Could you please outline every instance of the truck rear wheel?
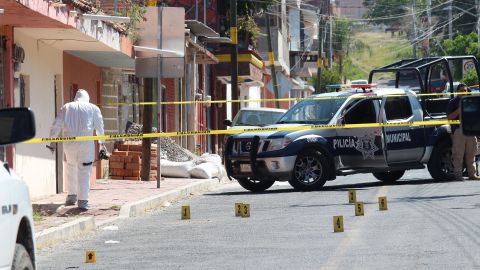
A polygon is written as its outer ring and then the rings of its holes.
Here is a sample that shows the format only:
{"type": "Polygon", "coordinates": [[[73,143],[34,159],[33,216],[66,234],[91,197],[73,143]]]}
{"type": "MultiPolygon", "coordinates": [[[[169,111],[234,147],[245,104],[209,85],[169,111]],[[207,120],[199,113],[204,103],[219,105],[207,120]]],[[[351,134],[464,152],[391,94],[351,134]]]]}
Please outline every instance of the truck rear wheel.
{"type": "Polygon", "coordinates": [[[451,142],[448,140],[443,140],[435,146],[433,150],[429,161],[427,165],[429,173],[435,180],[439,181],[452,180],[454,179],[453,168],[451,158],[452,157],[451,152],[451,142]]]}
{"type": "Polygon", "coordinates": [[[255,192],[259,192],[264,191],[269,188],[273,185],[275,181],[267,180],[257,180],[250,178],[239,178],[241,179],[237,179],[237,180],[242,187],[248,190],[255,192]]]}
{"type": "Polygon", "coordinates": [[[296,159],[293,172],[292,177],[289,182],[295,189],[305,191],[310,191],[322,188],[326,181],[328,159],[320,152],[316,150],[307,150],[298,155],[297,159],[296,159]]]}
{"type": "Polygon", "coordinates": [[[12,264],[12,270],[34,270],[33,265],[30,257],[29,254],[23,245],[19,244],[16,244],[15,247],[14,256],[12,264]]]}
{"type": "Polygon", "coordinates": [[[393,184],[403,176],[405,172],[405,170],[402,170],[398,171],[394,171],[380,172],[376,172],[372,173],[375,178],[385,183],[389,184],[393,184]]]}

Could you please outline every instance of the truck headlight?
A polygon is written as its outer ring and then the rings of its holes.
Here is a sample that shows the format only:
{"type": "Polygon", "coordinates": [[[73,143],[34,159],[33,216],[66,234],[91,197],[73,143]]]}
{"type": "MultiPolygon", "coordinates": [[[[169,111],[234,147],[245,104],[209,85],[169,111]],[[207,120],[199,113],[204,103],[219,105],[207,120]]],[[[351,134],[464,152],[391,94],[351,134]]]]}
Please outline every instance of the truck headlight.
{"type": "Polygon", "coordinates": [[[282,149],[292,142],[292,140],[288,138],[284,137],[286,138],[270,139],[269,142],[267,150],[268,151],[273,151],[282,149]]]}

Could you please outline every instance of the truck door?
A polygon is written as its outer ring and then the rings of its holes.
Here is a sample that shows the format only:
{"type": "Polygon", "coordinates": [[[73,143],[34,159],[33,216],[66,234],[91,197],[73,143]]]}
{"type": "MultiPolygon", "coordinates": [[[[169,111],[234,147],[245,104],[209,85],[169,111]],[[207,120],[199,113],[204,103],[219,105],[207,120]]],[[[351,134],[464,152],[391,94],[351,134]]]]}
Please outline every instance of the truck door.
{"type": "MultiPolygon", "coordinates": [[[[420,160],[424,153],[425,147],[424,126],[394,126],[390,127],[384,127],[384,133],[386,149],[387,163],[391,164],[409,162],[415,162],[420,160]]],[[[422,112],[420,108],[412,108],[412,104],[418,104],[418,103],[413,96],[388,96],[383,98],[382,103],[383,121],[386,123],[402,123],[419,120],[422,120],[422,112]]]]}
{"type": "Polygon", "coordinates": [[[4,167],[2,162],[0,160],[0,240],[0,268],[4,269],[2,268],[10,265],[14,249],[13,241],[14,241],[16,236],[16,232],[12,232],[13,220],[14,219],[12,215],[8,210],[9,210],[8,206],[11,205],[11,194],[12,190],[10,189],[11,185],[11,177],[4,167]]]}
{"type": "MultiPolygon", "coordinates": [[[[386,160],[384,148],[384,139],[381,127],[361,127],[357,128],[345,128],[337,129],[337,134],[333,141],[333,147],[340,159],[343,168],[365,168],[386,167],[386,160]]],[[[377,123],[379,119],[380,104],[378,99],[372,99],[369,98],[356,101],[349,107],[346,108],[340,123],[347,124],[356,124],[377,123]]]]}

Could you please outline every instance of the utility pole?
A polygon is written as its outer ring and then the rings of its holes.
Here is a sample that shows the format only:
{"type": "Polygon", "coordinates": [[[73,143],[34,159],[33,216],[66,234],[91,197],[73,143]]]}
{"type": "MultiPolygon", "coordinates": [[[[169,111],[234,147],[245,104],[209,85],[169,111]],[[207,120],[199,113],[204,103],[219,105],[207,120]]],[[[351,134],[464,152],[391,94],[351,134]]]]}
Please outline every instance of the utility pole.
{"type": "MultiPolygon", "coordinates": [[[[232,100],[238,100],[238,69],[238,52],[237,19],[237,0],[230,0],[230,23],[231,49],[231,82],[232,100]]],[[[240,108],[239,102],[232,102],[232,116],[236,115],[240,108]]]]}
{"type": "MultiPolygon", "coordinates": [[[[142,153],[141,176],[141,181],[150,181],[151,157],[151,138],[142,138],[142,153]]],[[[153,120],[152,113],[152,106],[143,106],[144,111],[143,116],[143,131],[142,129],[143,134],[152,133],[152,124],[153,120]]],[[[144,78],[144,102],[153,102],[154,80],[153,78],[144,78]]],[[[156,155],[160,155],[159,151],[156,155]]]]}
{"type": "Polygon", "coordinates": [[[480,1],[478,0],[476,0],[477,14],[477,54],[480,54],[480,12],[480,1]]]}
{"type": "Polygon", "coordinates": [[[412,11],[413,29],[413,58],[417,58],[417,53],[416,55],[417,48],[416,43],[417,45],[417,32],[416,25],[415,8],[416,4],[415,0],[413,0],[412,5],[412,11]]]}
{"type": "Polygon", "coordinates": [[[333,21],[331,11],[331,2],[332,1],[328,0],[328,5],[327,7],[329,19],[329,60],[328,65],[329,69],[331,69],[333,64],[333,51],[332,40],[333,34],[332,36],[333,28],[333,21]]]}
{"type": "Polygon", "coordinates": [[[268,56],[269,60],[269,64],[271,72],[272,87],[274,91],[276,108],[280,108],[280,103],[278,99],[279,97],[280,99],[279,94],[277,80],[275,69],[275,65],[274,54],[272,46],[271,36],[270,23],[270,16],[267,10],[266,14],[265,19],[267,34],[268,56]]]}
{"type": "Polygon", "coordinates": [[[317,79],[316,92],[317,94],[321,92],[321,71],[323,63],[323,30],[322,26],[323,18],[322,10],[323,9],[319,8],[318,21],[318,49],[317,70],[317,79]]]}
{"type": "Polygon", "coordinates": [[[452,40],[453,38],[452,21],[452,5],[453,1],[450,1],[449,4],[448,12],[449,20],[449,39],[452,40]]]}
{"type": "Polygon", "coordinates": [[[427,46],[426,50],[427,54],[427,57],[430,57],[430,48],[431,30],[431,0],[427,0],[427,17],[428,27],[427,32],[428,30],[427,39],[427,46]]]}

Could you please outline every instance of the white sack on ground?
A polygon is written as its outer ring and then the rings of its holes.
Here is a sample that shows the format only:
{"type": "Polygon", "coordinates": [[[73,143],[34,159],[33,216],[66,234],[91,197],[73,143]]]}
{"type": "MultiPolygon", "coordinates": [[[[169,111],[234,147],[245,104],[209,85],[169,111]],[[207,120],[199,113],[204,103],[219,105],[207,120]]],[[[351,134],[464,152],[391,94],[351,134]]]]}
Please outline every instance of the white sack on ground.
{"type": "Polygon", "coordinates": [[[196,164],[206,162],[211,162],[215,164],[220,165],[222,164],[222,159],[219,155],[215,154],[205,153],[201,155],[196,164]]]}
{"type": "Polygon", "coordinates": [[[165,177],[185,178],[189,178],[190,176],[190,172],[189,174],[190,169],[192,169],[194,165],[194,162],[192,161],[178,162],[161,159],[160,163],[161,167],[161,175],[165,177]]]}
{"type": "Polygon", "coordinates": [[[215,177],[219,178],[219,172],[218,165],[213,163],[214,162],[205,162],[207,163],[202,163],[192,168],[189,172],[191,177],[193,178],[206,179],[210,179],[215,177]]]}

